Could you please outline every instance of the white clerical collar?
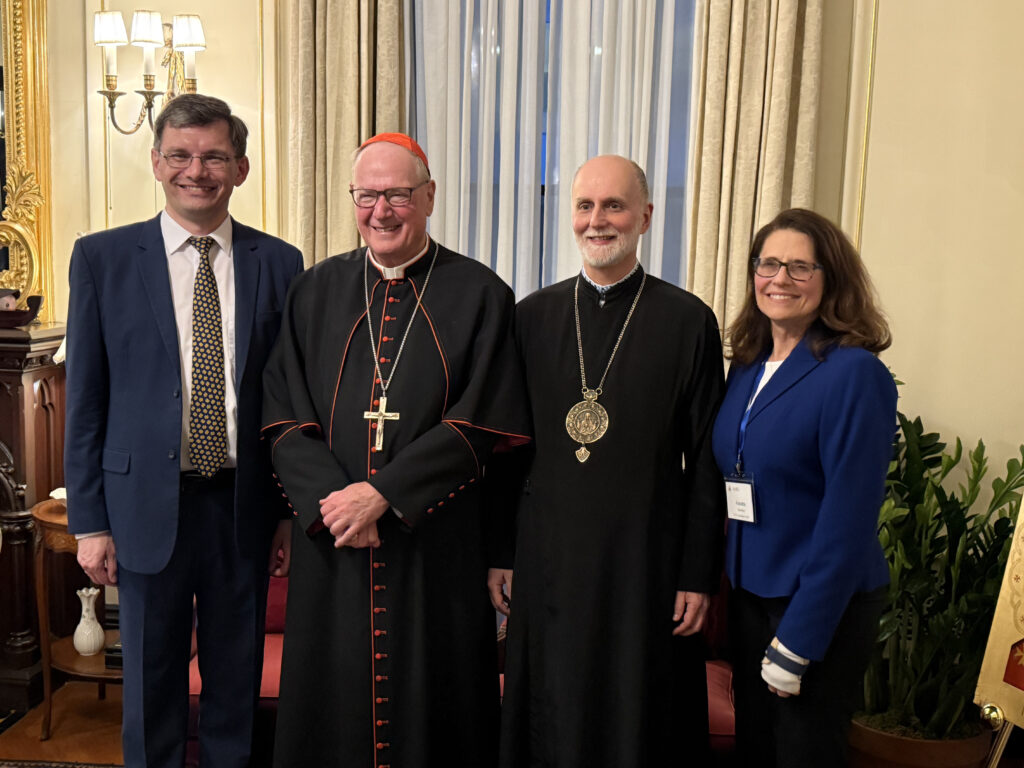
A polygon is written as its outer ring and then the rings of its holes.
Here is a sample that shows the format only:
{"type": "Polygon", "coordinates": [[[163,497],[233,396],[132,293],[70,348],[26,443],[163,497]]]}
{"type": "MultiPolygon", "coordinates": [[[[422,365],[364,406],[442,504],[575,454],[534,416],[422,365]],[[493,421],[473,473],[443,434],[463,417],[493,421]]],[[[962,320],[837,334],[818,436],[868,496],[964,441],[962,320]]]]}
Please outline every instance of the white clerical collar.
{"type": "Polygon", "coordinates": [[[367,251],[370,262],[375,268],[379,270],[385,279],[404,279],[406,269],[410,267],[424,255],[430,246],[430,240],[428,236],[425,247],[415,256],[402,264],[395,267],[387,267],[380,264],[369,249],[367,251]]]}
{"type": "Polygon", "coordinates": [[[623,284],[632,277],[640,266],[639,261],[634,264],[633,269],[625,276],[614,283],[607,285],[602,285],[597,283],[589,277],[585,269],[581,270],[581,275],[599,294],[604,295],[617,286],[623,284]]]}
{"type": "MultiPolygon", "coordinates": [[[[192,235],[176,221],[170,215],[166,210],[161,212],[160,221],[161,230],[167,254],[171,254],[183,249],[187,246],[192,235]]],[[[229,257],[232,252],[232,238],[233,230],[231,218],[228,214],[224,219],[208,236],[212,237],[223,253],[229,257]]]]}

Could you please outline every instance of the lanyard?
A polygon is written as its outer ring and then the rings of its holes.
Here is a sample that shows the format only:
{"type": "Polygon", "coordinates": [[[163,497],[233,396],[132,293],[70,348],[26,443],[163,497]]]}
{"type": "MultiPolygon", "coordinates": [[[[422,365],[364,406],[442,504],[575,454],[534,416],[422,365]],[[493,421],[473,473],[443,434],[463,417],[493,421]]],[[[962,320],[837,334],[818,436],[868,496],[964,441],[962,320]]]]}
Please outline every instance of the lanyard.
{"type": "Polygon", "coordinates": [[[743,475],[743,452],[745,444],[745,436],[752,408],[759,384],[763,377],[765,372],[765,363],[762,361],[752,386],[750,397],[748,399],[748,405],[739,425],[739,440],[736,464],[736,475],[742,477],[743,475]]]}

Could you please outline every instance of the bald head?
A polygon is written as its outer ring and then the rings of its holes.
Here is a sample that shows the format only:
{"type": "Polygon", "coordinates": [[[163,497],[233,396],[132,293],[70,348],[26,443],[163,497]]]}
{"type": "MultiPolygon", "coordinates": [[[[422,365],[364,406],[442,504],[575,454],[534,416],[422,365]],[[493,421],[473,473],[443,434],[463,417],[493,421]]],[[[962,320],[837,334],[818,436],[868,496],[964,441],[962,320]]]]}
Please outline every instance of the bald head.
{"type": "Polygon", "coordinates": [[[653,207],[649,201],[649,192],[644,172],[636,163],[618,155],[606,155],[593,158],[582,165],[574,177],[572,188],[572,207],[573,227],[586,271],[589,277],[600,284],[610,284],[624,277],[634,266],[640,236],[649,228],[653,207]]]}
{"type": "Polygon", "coordinates": [[[638,189],[644,203],[649,202],[650,195],[648,183],[645,172],[636,162],[619,155],[609,154],[594,157],[587,161],[578,168],[573,178],[573,187],[582,170],[588,166],[605,170],[618,168],[633,174],[638,189]]]}

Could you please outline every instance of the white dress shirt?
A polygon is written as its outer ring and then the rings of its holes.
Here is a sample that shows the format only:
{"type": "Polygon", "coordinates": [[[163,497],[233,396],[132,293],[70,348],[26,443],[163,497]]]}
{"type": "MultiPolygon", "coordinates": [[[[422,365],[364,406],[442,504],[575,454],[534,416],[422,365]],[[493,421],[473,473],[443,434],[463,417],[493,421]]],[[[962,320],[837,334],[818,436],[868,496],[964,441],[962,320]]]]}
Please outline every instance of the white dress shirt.
{"type": "MultiPolygon", "coordinates": [[[[166,251],[171,292],[177,329],[182,388],[182,417],[180,461],[182,470],[193,470],[188,454],[189,414],[191,395],[193,334],[192,325],[194,281],[200,257],[199,252],[187,241],[193,236],[177,223],[165,210],[159,219],[166,251]]],[[[235,297],[234,266],[232,256],[232,222],[229,215],[209,236],[216,242],[209,256],[216,283],[220,302],[224,352],[226,426],[227,430],[227,456],[224,467],[236,467],[237,445],[237,400],[235,378],[235,297]]]]}

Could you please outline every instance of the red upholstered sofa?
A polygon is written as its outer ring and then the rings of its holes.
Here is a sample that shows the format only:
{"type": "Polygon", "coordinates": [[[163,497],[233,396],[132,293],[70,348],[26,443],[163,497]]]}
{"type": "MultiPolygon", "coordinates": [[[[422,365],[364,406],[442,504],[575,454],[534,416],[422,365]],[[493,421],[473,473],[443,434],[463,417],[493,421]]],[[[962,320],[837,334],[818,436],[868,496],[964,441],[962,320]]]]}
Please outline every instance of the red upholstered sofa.
{"type": "Polygon", "coordinates": [[[723,658],[727,643],[726,622],[729,587],[727,580],[723,577],[719,592],[713,596],[704,629],[704,634],[708,644],[711,657],[706,663],[709,709],[709,726],[711,747],[716,760],[716,768],[723,768],[732,765],[731,759],[734,748],[735,725],[734,704],[732,690],[732,668],[723,658]]]}

